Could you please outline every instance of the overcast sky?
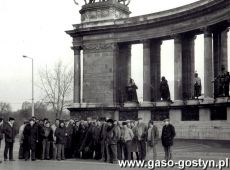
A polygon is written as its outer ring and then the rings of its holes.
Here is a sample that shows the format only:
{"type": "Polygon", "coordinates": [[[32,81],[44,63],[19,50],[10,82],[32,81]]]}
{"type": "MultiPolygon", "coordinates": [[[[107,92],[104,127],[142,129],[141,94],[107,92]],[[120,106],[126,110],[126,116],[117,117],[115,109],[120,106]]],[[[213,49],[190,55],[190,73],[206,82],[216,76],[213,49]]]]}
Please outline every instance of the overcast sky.
{"type": "MultiPolygon", "coordinates": [[[[76,6],[72,0],[0,0],[0,21],[1,22],[0,33],[0,101],[8,102],[12,105],[14,110],[20,108],[23,101],[30,101],[31,97],[31,61],[27,59],[22,58],[22,55],[26,55],[34,58],[35,70],[35,83],[39,84],[38,74],[38,70],[45,65],[51,65],[59,60],[61,60],[67,64],[73,66],[73,51],[70,49],[72,40],[64,31],[72,29],[72,24],[80,23],[80,14],[78,12],[83,4],[83,0],[78,0],[80,5],[76,6]]],[[[130,9],[132,12],[131,16],[147,14],[156,12],[184,5],[195,1],[197,0],[131,0],[130,9]]],[[[162,74],[171,82],[173,81],[173,41],[165,41],[162,46],[162,74]]],[[[142,68],[138,67],[142,61],[142,50],[140,45],[133,47],[132,72],[134,78],[140,87],[138,93],[141,98],[142,88],[140,83],[142,80],[142,68]]],[[[203,47],[202,36],[199,36],[196,41],[196,64],[196,68],[202,75],[203,67],[203,62],[202,58],[203,52],[203,47]]],[[[35,100],[40,100],[41,96],[40,91],[35,87],[35,100]]],[[[173,84],[170,83],[170,88],[173,88],[173,84]]]]}

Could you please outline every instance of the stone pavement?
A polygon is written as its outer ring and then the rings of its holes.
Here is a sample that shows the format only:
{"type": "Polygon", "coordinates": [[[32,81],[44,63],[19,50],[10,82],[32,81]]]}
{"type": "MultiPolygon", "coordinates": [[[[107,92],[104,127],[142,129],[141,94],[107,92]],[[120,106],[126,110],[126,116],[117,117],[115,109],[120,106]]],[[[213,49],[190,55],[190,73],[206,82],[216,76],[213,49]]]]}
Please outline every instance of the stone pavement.
{"type": "MultiPolygon", "coordinates": [[[[175,140],[173,151],[173,160],[190,160],[197,159],[201,158],[205,160],[219,160],[223,159],[230,158],[230,141],[210,141],[204,140],[206,141],[196,140],[175,140]]],[[[93,160],[76,160],[74,159],[62,161],[39,161],[33,162],[29,161],[25,162],[26,161],[20,161],[16,159],[15,163],[7,161],[0,164],[0,170],[105,170],[109,169],[113,170],[122,169],[117,165],[111,164],[93,160]]],[[[157,149],[158,155],[158,159],[162,160],[164,155],[163,148],[159,142],[157,149]]],[[[17,159],[18,149],[18,141],[15,144],[15,148],[14,155],[17,159]]],[[[151,159],[152,155],[149,153],[147,159],[151,159]]],[[[0,155],[2,158],[2,153],[3,147],[2,147],[0,155]]],[[[170,169],[179,169],[176,167],[174,168],[167,168],[170,169]]],[[[148,169],[146,168],[138,168],[141,169],[148,169]]],[[[195,169],[201,169],[200,167],[195,169]]],[[[127,169],[132,169],[131,167],[127,169]]],[[[188,169],[193,169],[192,167],[188,169]]]]}

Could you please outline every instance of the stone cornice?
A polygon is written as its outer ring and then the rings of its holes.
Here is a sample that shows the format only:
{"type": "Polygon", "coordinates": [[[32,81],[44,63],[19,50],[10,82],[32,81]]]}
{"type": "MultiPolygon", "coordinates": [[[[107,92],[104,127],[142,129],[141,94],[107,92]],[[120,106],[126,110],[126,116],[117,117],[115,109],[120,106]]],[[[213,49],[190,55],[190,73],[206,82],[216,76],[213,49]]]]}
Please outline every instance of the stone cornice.
{"type": "Polygon", "coordinates": [[[108,21],[103,21],[113,23],[108,25],[102,26],[98,26],[85,28],[83,24],[76,25],[76,29],[66,32],[73,37],[77,35],[82,36],[92,34],[109,33],[114,32],[117,34],[124,32],[128,32],[133,31],[133,32],[142,30],[158,28],[172,24],[180,26],[178,28],[175,26],[174,30],[169,30],[158,37],[165,36],[169,36],[173,34],[183,33],[189,31],[201,31],[200,29],[203,27],[211,26],[211,25],[226,21],[230,19],[230,0],[202,0],[204,1],[199,1],[195,3],[174,9],[152,14],[135,17],[128,18],[124,19],[120,19],[108,21]],[[183,23],[198,19],[202,19],[202,23],[189,23],[191,24],[183,28],[183,23]],[[210,20],[204,19],[210,15],[212,17],[210,20]]]}

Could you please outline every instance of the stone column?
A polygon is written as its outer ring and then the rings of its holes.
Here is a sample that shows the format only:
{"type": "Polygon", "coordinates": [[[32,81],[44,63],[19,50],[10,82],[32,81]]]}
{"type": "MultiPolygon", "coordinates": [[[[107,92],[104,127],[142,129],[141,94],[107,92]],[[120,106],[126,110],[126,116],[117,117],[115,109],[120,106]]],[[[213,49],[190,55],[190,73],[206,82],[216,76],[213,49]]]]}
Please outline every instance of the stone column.
{"type": "MultiPolygon", "coordinates": [[[[213,32],[213,51],[214,69],[214,77],[218,76],[219,75],[221,71],[221,67],[224,66],[227,72],[228,68],[228,58],[227,54],[228,50],[227,43],[227,34],[228,30],[224,28],[220,28],[213,32]]],[[[215,96],[219,93],[218,90],[218,83],[215,83],[214,92],[215,96]]]]}
{"type": "Polygon", "coordinates": [[[183,43],[182,52],[182,77],[183,99],[190,99],[193,97],[194,91],[194,80],[195,66],[194,47],[194,41],[196,37],[197,36],[191,35],[185,35],[183,36],[182,45],[183,43]]]}
{"type": "Polygon", "coordinates": [[[151,58],[150,53],[150,40],[145,40],[143,43],[143,101],[151,101],[151,62],[150,64],[151,59],[149,58],[151,58]]]}
{"type": "Polygon", "coordinates": [[[126,87],[128,84],[129,79],[131,76],[131,45],[129,44],[119,44],[118,47],[118,51],[116,60],[117,72],[117,101],[118,103],[122,103],[126,101],[127,100],[126,91],[126,87]]]}
{"type": "Polygon", "coordinates": [[[161,47],[162,41],[157,39],[155,39],[151,41],[150,52],[151,56],[150,60],[151,66],[151,97],[151,101],[159,101],[161,98],[160,94],[160,90],[161,72],[161,47]]]}
{"type": "Polygon", "coordinates": [[[74,47],[72,48],[74,51],[74,96],[73,94],[74,98],[74,103],[81,103],[81,54],[80,56],[81,51],[81,47],[74,47]]]}
{"type": "Polygon", "coordinates": [[[182,40],[180,35],[179,35],[175,37],[174,42],[174,99],[177,100],[182,100],[182,40]]]}
{"type": "Polygon", "coordinates": [[[212,45],[212,33],[207,30],[206,30],[204,34],[204,97],[207,98],[213,98],[213,85],[212,81],[214,77],[213,74],[213,62],[212,45]]]}
{"type": "Polygon", "coordinates": [[[143,83],[144,81],[143,88],[143,100],[146,101],[156,101],[160,100],[160,93],[159,91],[160,87],[161,65],[161,44],[162,44],[161,40],[145,40],[143,44],[143,83]]]}

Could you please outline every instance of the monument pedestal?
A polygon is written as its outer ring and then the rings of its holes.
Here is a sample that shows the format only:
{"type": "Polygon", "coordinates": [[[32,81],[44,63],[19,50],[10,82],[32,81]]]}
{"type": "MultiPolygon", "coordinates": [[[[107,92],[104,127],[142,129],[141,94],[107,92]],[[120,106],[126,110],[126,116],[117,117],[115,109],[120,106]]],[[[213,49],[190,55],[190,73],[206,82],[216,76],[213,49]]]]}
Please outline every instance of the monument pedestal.
{"type": "Polygon", "coordinates": [[[97,2],[89,4],[82,6],[82,9],[80,10],[81,18],[82,23],[88,22],[92,22],[106,20],[116,19],[125,18],[129,17],[130,12],[128,7],[122,4],[115,1],[108,1],[104,2],[97,2]]]}

